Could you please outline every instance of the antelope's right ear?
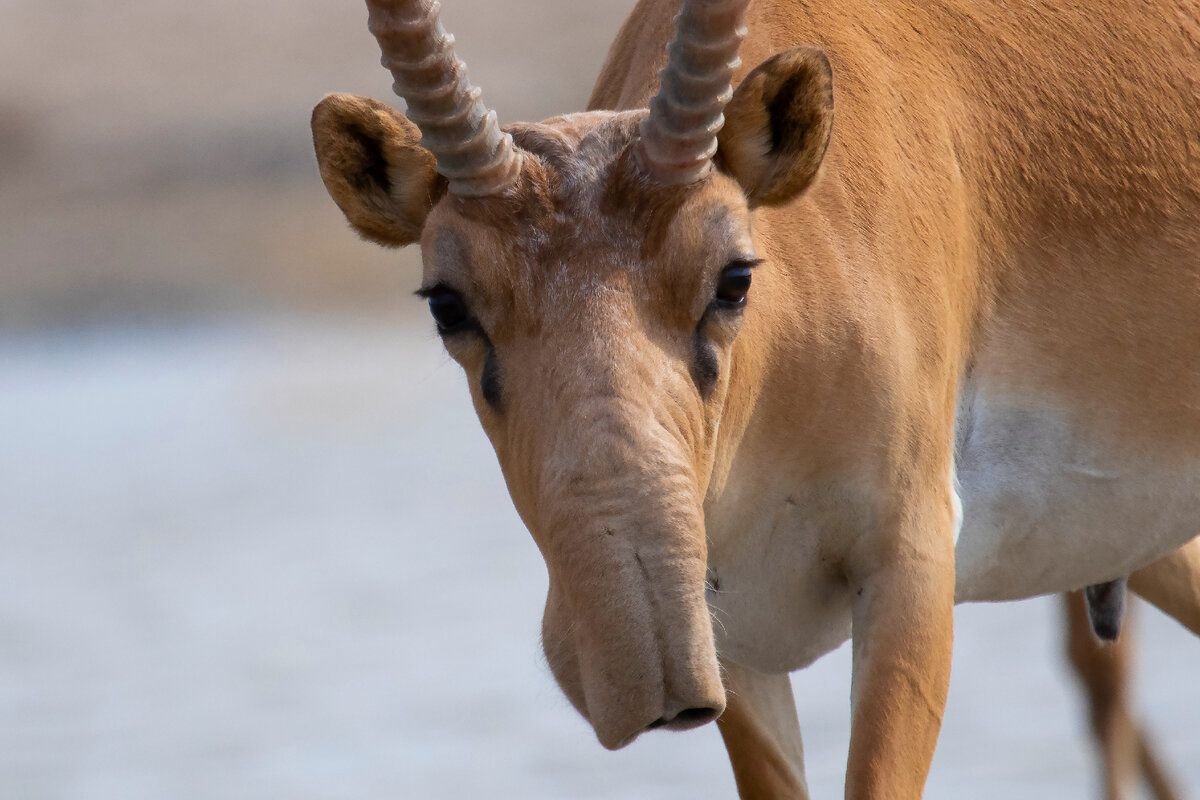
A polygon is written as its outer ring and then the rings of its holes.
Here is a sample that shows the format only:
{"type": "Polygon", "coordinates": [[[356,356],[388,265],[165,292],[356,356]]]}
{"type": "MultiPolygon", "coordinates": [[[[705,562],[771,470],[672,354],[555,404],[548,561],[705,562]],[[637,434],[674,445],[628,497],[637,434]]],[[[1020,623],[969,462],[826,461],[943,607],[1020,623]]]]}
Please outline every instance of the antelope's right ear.
{"type": "Polygon", "coordinates": [[[369,98],[335,93],[326,97],[315,108],[311,117],[314,146],[321,176],[329,193],[354,228],[365,238],[386,246],[402,246],[418,241],[428,213],[446,189],[446,181],[437,174],[434,155],[420,145],[420,131],[409,120],[385,104],[369,98]]]}

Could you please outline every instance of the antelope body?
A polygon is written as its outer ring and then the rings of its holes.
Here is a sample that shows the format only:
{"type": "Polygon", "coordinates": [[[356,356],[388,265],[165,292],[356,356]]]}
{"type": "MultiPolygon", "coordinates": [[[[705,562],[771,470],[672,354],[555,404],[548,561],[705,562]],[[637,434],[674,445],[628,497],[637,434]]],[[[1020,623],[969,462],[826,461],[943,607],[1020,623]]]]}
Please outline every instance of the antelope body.
{"type": "Polygon", "coordinates": [[[550,579],[543,640],[555,678],[607,747],[623,746],[649,727],[688,728],[718,717],[744,796],[803,797],[802,752],[786,676],[854,636],[853,729],[847,780],[848,797],[919,797],[947,697],[954,602],[1021,598],[1115,580],[1159,559],[1185,577],[1158,590],[1160,606],[1190,609],[1200,582],[1177,551],[1200,529],[1200,14],[1191,2],[919,3],[687,0],[640,1],[610,51],[587,112],[501,128],[467,80],[428,0],[369,0],[372,26],[412,121],[369,99],[332,95],[313,114],[318,160],[332,196],[362,234],[388,245],[422,242],[425,293],[449,351],[465,368],[479,417],[495,448],[516,507],[545,555],[550,579]]]}

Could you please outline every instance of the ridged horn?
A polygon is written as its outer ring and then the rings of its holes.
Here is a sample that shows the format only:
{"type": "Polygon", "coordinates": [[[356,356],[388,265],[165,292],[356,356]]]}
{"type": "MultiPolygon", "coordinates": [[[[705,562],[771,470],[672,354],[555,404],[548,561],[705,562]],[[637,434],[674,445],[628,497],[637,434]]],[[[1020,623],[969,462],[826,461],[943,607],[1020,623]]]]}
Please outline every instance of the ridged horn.
{"type": "Polygon", "coordinates": [[[383,65],[394,77],[394,91],[408,103],[407,116],[422,132],[422,143],[436,158],[438,172],[449,180],[449,192],[464,196],[485,196],[499,193],[518,176],[522,159],[510,136],[501,131],[495,114],[482,103],[480,90],[469,82],[464,63],[454,55],[454,38],[445,31],[440,21],[441,4],[435,0],[367,0],[369,29],[380,45],[383,65]]]}
{"type": "Polygon", "coordinates": [[[695,182],[708,174],[717,148],[717,135],[724,124],[724,110],[732,96],[731,78],[739,65],[738,51],[746,33],[744,19],[749,0],[684,0],[676,25],[675,37],[668,47],[668,60],[660,75],[660,91],[650,100],[650,113],[641,126],[640,154],[643,165],[655,179],[665,184],[680,185],[695,182]]]}

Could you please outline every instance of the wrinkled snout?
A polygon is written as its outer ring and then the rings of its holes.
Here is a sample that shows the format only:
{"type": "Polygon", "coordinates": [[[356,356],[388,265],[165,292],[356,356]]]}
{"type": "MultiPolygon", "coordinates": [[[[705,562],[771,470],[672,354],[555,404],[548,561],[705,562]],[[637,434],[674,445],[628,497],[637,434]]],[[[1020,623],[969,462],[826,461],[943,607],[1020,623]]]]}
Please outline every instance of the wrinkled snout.
{"type": "Polygon", "coordinates": [[[590,722],[604,747],[619,749],[650,728],[687,729],[711,721],[724,711],[725,701],[704,587],[707,556],[701,486],[704,417],[687,363],[668,359],[628,323],[637,315],[621,305],[629,296],[614,291],[600,304],[585,305],[561,325],[584,327],[574,338],[560,334],[553,353],[538,351],[538,370],[525,379],[511,369],[512,380],[529,390],[506,409],[507,432],[497,448],[515,501],[546,561],[550,584],[542,640],[549,664],[567,697],[590,722]]]}
{"type": "Polygon", "coordinates": [[[600,742],[608,749],[622,748],[644,731],[660,728],[686,730],[714,720],[724,711],[725,699],[703,587],[705,568],[701,557],[669,547],[639,547],[638,537],[603,526],[575,535],[574,553],[551,570],[551,584],[543,626],[543,645],[554,676],[572,703],[591,723],[600,742]]]}

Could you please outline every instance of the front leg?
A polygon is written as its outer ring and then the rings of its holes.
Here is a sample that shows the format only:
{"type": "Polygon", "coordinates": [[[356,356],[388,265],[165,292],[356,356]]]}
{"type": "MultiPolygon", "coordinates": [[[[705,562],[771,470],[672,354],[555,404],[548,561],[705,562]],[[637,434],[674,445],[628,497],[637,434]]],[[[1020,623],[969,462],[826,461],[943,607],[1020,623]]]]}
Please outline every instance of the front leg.
{"type": "Polygon", "coordinates": [[[727,695],[726,709],[717,722],[733,768],[739,796],[743,800],[808,800],[800,729],[790,681],[786,674],[764,674],[726,662],[722,666],[727,695]]]}
{"type": "Polygon", "coordinates": [[[882,534],[867,545],[851,573],[854,592],[853,631],[852,728],[845,797],[855,800],[914,800],[921,797],[936,746],[948,692],[951,660],[955,577],[951,513],[924,514],[925,523],[882,534]]]}

